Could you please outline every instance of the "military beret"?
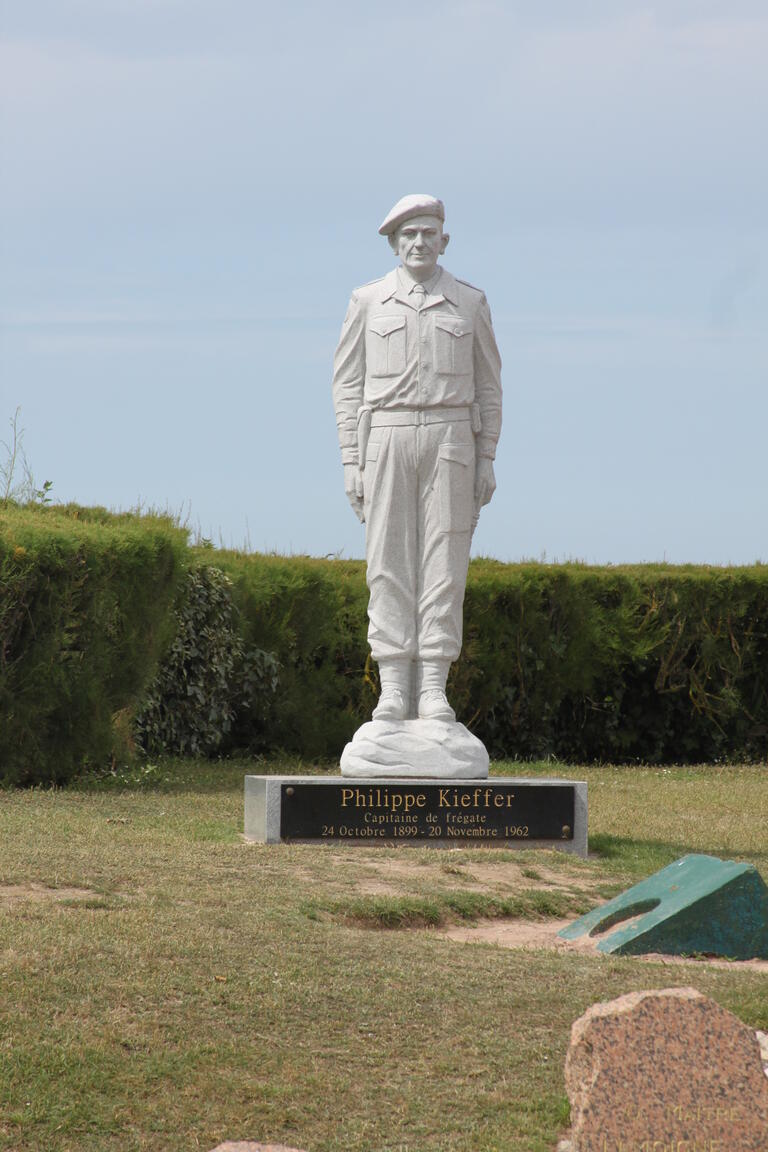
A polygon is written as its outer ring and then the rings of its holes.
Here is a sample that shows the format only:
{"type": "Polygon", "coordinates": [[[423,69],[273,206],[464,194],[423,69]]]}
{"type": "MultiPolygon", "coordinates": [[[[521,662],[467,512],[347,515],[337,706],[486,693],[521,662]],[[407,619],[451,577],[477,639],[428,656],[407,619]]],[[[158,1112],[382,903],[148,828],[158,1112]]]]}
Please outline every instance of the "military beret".
{"type": "Polygon", "coordinates": [[[410,194],[400,199],[389,212],[378,230],[381,235],[389,236],[405,221],[416,216],[427,215],[436,216],[443,222],[445,218],[445,209],[442,201],[426,194],[410,194]]]}

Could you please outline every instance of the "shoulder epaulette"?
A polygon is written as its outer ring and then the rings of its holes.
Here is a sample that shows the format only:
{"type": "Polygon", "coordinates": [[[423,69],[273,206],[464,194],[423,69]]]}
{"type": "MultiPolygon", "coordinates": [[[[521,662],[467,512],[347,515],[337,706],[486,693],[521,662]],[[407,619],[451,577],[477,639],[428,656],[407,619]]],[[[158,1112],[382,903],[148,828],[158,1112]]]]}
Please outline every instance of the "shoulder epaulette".
{"type": "Polygon", "coordinates": [[[354,291],[359,291],[363,288],[371,287],[382,282],[386,277],[382,276],[355,288],[354,291]]]}
{"type": "Polygon", "coordinates": [[[453,277],[457,282],[477,292],[482,295],[482,290],[467,281],[457,277],[453,277]]]}

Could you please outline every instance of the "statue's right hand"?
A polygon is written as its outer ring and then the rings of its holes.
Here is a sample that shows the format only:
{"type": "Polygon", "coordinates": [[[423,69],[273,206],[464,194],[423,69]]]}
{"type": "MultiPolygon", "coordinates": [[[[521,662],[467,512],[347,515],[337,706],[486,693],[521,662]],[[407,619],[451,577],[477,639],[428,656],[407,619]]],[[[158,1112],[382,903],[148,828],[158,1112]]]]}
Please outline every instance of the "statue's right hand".
{"type": "Polygon", "coordinates": [[[355,514],[362,524],[364,521],[363,481],[361,471],[357,464],[344,464],[344,480],[345,492],[355,514]]]}

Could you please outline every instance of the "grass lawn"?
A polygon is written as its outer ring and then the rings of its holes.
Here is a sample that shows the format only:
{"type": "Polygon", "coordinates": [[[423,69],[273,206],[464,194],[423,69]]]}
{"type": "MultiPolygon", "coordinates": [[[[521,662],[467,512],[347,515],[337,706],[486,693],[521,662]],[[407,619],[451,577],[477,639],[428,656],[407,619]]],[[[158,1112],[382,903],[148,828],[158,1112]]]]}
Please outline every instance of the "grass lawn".
{"type": "MultiPolygon", "coordinates": [[[[0,1148],[23,1152],[209,1151],[224,1138],[270,1140],[318,1152],[552,1152],[569,1115],[562,1071],[571,1023],[593,1003],[636,989],[692,984],[756,1028],[768,1030],[768,975],[695,962],[670,967],[645,961],[456,943],[436,931],[440,924],[472,916],[575,916],[689,851],[753,861],[768,881],[768,774],[758,767],[636,768],[494,765],[494,772],[588,779],[590,860],[547,852],[350,846],[256,846],[241,840],[243,772],[267,770],[253,763],[163,762],[133,779],[0,795],[0,1148]]],[[[308,772],[307,765],[283,762],[268,770],[308,772]]]]}

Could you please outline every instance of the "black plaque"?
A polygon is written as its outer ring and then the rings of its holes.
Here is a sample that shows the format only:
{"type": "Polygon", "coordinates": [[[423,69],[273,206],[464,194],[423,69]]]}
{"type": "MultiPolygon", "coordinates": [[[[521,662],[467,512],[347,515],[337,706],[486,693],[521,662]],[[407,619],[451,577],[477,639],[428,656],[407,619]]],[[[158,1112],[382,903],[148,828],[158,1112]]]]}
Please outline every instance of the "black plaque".
{"type": "Polygon", "coordinates": [[[360,782],[351,779],[338,783],[284,783],[281,787],[281,839],[341,841],[359,843],[391,842],[424,844],[502,843],[549,840],[573,841],[575,790],[573,784],[541,784],[524,782],[428,783],[400,781],[360,782]]]}

